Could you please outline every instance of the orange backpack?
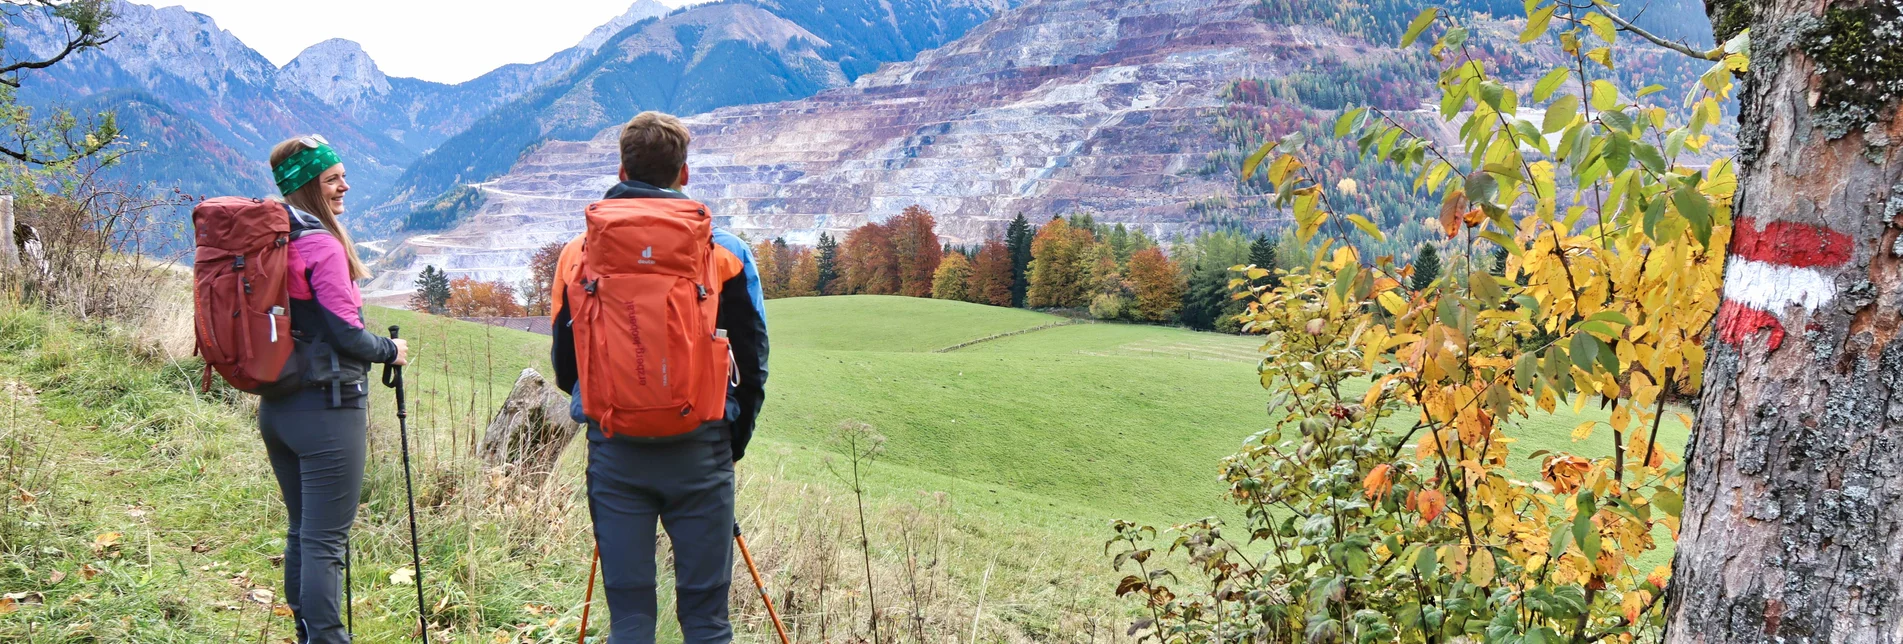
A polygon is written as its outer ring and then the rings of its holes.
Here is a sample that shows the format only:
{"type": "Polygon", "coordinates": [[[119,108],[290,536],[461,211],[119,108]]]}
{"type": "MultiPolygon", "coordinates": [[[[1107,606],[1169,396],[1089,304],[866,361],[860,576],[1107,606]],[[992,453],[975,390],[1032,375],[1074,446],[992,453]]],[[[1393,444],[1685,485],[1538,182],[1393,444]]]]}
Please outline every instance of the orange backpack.
{"type": "Polygon", "coordinates": [[[732,358],[728,340],[716,327],[720,288],[713,251],[712,220],[704,204],[682,199],[618,199],[593,203],[587,210],[582,262],[566,286],[581,382],[583,411],[607,434],[654,438],[680,435],[724,417],[732,358]]]}
{"type": "Polygon", "coordinates": [[[204,388],[209,389],[211,371],[219,373],[233,388],[256,394],[265,394],[299,386],[299,367],[291,360],[296,345],[291,335],[287,278],[288,245],[292,238],[288,207],[274,201],[223,196],[200,203],[192,212],[196,246],[194,272],[196,352],[205,359],[204,388]]]}

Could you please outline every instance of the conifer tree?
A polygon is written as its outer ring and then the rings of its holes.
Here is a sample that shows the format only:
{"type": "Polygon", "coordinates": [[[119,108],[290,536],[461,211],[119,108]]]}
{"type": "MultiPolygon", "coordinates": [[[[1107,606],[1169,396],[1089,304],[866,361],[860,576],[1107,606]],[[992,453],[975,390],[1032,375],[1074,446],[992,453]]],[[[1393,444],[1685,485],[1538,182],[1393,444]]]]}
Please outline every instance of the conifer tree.
{"type": "Polygon", "coordinates": [[[414,283],[416,289],[412,296],[410,306],[414,310],[435,315],[445,315],[448,311],[448,303],[451,293],[450,282],[445,273],[432,265],[427,265],[414,283]]]}
{"type": "Polygon", "coordinates": [[[1032,242],[1038,230],[1031,227],[1024,215],[1020,213],[1008,227],[1005,242],[1011,264],[1012,283],[1010,288],[1012,296],[1011,306],[1024,308],[1029,287],[1029,266],[1032,259],[1032,242]]]}
{"type": "Polygon", "coordinates": [[[838,242],[827,233],[821,232],[816,248],[817,260],[817,278],[816,289],[819,294],[832,294],[831,288],[839,276],[838,257],[838,242]]]}
{"type": "MultiPolygon", "coordinates": [[[[1257,237],[1251,245],[1249,252],[1249,261],[1251,265],[1267,270],[1274,271],[1278,266],[1277,261],[1276,246],[1278,242],[1264,234],[1257,237]]],[[[1256,285],[1265,285],[1271,287],[1281,286],[1280,278],[1272,271],[1268,276],[1256,281],[1256,285]]]]}
{"type": "Polygon", "coordinates": [[[1410,284],[1411,288],[1416,291],[1427,290],[1441,276],[1442,268],[1437,249],[1431,244],[1423,243],[1417,252],[1413,266],[1413,273],[1410,284]]]}

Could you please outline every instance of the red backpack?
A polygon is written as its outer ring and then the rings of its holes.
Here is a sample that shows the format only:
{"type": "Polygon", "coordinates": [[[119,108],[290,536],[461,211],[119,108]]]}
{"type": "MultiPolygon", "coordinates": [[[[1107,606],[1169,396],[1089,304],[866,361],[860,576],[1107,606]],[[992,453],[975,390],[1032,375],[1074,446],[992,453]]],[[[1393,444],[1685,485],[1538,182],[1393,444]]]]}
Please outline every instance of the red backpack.
{"type": "Polygon", "coordinates": [[[592,204],[587,210],[582,262],[566,286],[574,333],[584,412],[607,434],[654,438],[681,435],[724,416],[732,359],[728,339],[716,327],[720,287],[713,251],[712,220],[704,204],[682,199],[616,199],[592,204]]]}
{"type": "Polygon", "coordinates": [[[253,394],[273,393],[300,385],[300,369],[291,360],[296,345],[291,335],[287,273],[289,243],[292,239],[288,206],[274,201],[223,196],[200,203],[192,212],[196,243],[194,285],[196,352],[206,360],[203,384],[209,390],[211,371],[216,371],[234,388],[253,394]]]}

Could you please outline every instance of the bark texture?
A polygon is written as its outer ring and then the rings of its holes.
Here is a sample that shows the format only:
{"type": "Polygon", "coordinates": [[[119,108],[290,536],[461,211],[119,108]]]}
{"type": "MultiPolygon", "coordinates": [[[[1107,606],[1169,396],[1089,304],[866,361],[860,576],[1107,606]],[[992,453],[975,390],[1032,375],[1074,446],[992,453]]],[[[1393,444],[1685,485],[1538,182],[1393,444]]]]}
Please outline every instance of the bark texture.
{"type": "Polygon", "coordinates": [[[481,458],[492,467],[506,468],[519,485],[538,489],[553,470],[566,447],[580,431],[580,426],[569,417],[569,398],[532,369],[524,369],[501,408],[488,426],[478,449],[481,458]]]}
{"type": "Polygon", "coordinates": [[[1668,598],[1669,642],[1903,642],[1903,401],[1903,342],[1895,341],[1903,295],[1898,219],[1903,210],[1903,138],[1895,98],[1903,37],[1896,0],[1713,0],[1707,4],[1721,40],[1745,24],[1751,28],[1754,61],[1741,93],[1739,179],[1723,306],[1711,346],[1691,444],[1682,531],[1668,598]]]}

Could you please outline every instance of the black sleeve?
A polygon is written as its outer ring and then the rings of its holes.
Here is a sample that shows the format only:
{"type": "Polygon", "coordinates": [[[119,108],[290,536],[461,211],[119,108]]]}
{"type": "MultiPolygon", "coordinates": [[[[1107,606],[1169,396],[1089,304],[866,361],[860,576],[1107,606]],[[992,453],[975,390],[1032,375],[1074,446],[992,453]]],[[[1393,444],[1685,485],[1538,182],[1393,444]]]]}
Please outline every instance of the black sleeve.
{"type": "Polygon", "coordinates": [[[332,339],[333,348],[341,355],[378,364],[386,364],[394,361],[397,356],[396,346],[392,340],[376,335],[368,329],[351,325],[326,308],[320,305],[315,308],[321,312],[320,317],[326,328],[326,336],[332,339]]]}
{"type": "Polygon", "coordinates": [[[727,331],[740,381],[732,394],[739,407],[739,414],[731,419],[734,461],[739,461],[743,457],[764,402],[769,348],[764,313],[756,307],[747,276],[744,272],[725,283],[722,289],[717,325],[727,331]]]}
{"type": "Polygon", "coordinates": [[[561,391],[573,395],[578,379],[578,371],[571,317],[565,300],[552,303],[557,307],[552,329],[553,337],[551,356],[556,384],[561,391]]]}

